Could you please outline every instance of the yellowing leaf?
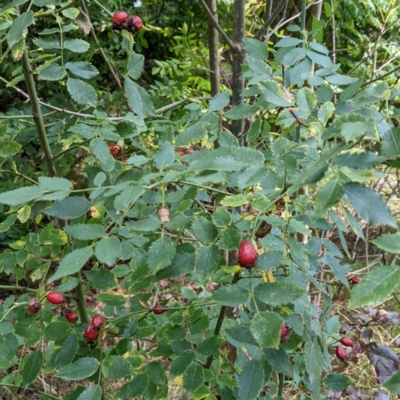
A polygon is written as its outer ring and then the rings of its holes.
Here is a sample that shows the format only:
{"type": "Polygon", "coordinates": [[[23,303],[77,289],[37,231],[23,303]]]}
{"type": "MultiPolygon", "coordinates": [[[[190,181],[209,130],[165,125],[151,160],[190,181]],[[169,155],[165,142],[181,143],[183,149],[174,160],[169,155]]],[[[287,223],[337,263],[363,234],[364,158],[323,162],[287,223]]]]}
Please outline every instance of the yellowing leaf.
{"type": "Polygon", "coordinates": [[[174,378],[173,381],[177,386],[182,386],[183,382],[183,380],[182,376],[178,376],[174,378]]]}

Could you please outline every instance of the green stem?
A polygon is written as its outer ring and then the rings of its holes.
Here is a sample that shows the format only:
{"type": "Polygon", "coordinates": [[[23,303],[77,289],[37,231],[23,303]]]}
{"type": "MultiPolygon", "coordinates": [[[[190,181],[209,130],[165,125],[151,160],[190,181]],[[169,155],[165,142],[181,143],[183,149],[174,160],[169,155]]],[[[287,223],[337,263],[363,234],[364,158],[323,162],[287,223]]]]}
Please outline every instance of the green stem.
{"type": "MultiPolygon", "coordinates": [[[[43,395],[46,398],[48,398],[56,400],[62,400],[61,398],[57,397],[54,396],[48,393],[31,388],[28,387],[23,389],[29,391],[39,394],[43,395]]],[[[16,388],[18,389],[21,388],[20,386],[12,384],[0,382],[0,386],[16,388]]]]}
{"type": "Polygon", "coordinates": [[[32,289],[19,286],[18,286],[0,285],[0,289],[5,290],[18,290],[30,292],[35,293],[37,293],[37,291],[36,289],[32,289]]]}
{"type": "Polygon", "coordinates": [[[87,311],[84,294],[84,290],[82,282],[82,278],[80,272],[77,272],[76,275],[75,275],[79,282],[78,285],[75,290],[75,295],[79,313],[80,318],[83,323],[88,323],[89,321],[89,317],[87,311]]]}
{"type": "Polygon", "coordinates": [[[279,376],[279,382],[278,397],[282,397],[283,393],[285,377],[285,375],[284,373],[280,373],[279,376]]]}
{"type": "Polygon", "coordinates": [[[307,0],[302,0],[301,15],[301,24],[300,28],[302,33],[303,39],[304,39],[306,35],[305,36],[306,18],[306,12],[307,0]]]}
{"type": "MultiPolygon", "coordinates": [[[[214,334],[215,336],[219,336],[222,327],[226,312],[227,306],[222,306],[219,314],[216,326],[214,330],[214,334]]],[[[209,356],[204,366],[205,369],[209,369],[211,366],[214,357],[213,356],[209,356]]],[[[241,271],[239,271],[234,274],[231,285],[237,283],[240,277],[240,275],[241,271]]]]}
{"type": "Polygon", "coordinates": [[[25,50],[22,59],[22,70],[24,75],[27,88],[32,109],[32,113],[36,128],[38,136],[45,158],[48,169],[48,175],[52,177],[56,175],[56,171],[54,163],[54,159],[49,145],[41,111],[39,101],[36,90],[36,88],[32,73],[27,50],[25,50]]]}

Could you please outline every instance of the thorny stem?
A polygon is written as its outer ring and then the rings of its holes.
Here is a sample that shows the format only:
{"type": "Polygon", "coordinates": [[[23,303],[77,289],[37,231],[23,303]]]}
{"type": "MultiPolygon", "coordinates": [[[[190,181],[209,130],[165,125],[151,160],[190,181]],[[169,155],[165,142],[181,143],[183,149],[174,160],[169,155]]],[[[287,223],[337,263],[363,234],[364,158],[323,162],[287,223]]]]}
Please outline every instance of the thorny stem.
{"type": "Polygon", "coordinates": [[[48,169],[48,175],[53,178],[56,174],[56,171],[54,163],[54,159],[49,145],[41,111],[40,106],[39,100],[37,95],[36,88],[32,73],[27,50],[25,50],[22,59],[22,70],[24,75],[30,101],[32,109],[32,113],[36,128],[37,133],[46,162],[48,169]]]}
{"type": "MultiPolygon", "coordinates": [[[[225,317],[225,313],[227,308],[227,306],[222,306],[219,314],[216,326],[214,330],[214,334],[215,336],[219,336],[223,323],[225,317]]],[[[214,357],[212,355],[210,356],[209,356],[204,366],[205,369],[209,369],[211,366],[214,357]]],[[[237,283],[240,277],[240,271],[234,274],[231,285],[237,283]]]]}

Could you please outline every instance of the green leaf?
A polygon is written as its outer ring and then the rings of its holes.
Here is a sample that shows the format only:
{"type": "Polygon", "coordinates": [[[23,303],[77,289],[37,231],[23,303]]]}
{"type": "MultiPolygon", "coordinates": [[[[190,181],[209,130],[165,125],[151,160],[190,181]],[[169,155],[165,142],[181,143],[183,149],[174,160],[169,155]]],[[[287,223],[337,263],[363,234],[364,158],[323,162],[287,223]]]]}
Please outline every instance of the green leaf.
{"type": "Polygon", "coordinates": [[[109,305],[115,307],[119,307],[125,304],[125,299],[123,295],[122,294],[106,293],[96,294],[95,298],[103,302],[107,305],[109,305]]]}
{"type": "Polygon", "coordinates": [[[90,284],[95,288],[101,290],[108,290],[116,287],[117,285],[113,272],[106,270],[93,270],[89,271],[85,271],[85,275],[86,275],[90,284]]]}
{"type": "Polygon", "coordinates": [[[229,92],[224,92],[218,94],[213,97],[209,104],[209,110],[212,111],[219,111],[221,110],[228,105],[230,100],[230,96],[229,92]]]}
{"type": "Polygon", "coordinates": [[[388,126],[383,132],[379,132],[382,140],[382,151],[383,155],[387,157],[396,156],[400,155],[400,128],[391,128],[388,126]]]}
{"type": "Polygon", "coordinates": [[[176,141],[176,146],[181,146],[189,144],[201,140],[208,132],[207,128],[207,124],[203,122],[199,122],[195,124],[190,126],[181,133],[178,137],[176,141]]]}
{"type": "Polygon", "coordinates": [[[338,74],[333,74],[328,76],[327,77],[326,75],[325,80],[332,84],[337,85],[347,85],[352,83],[355,79],[344,75],[338,74]]]}
{"type": "Polygon", "coordinates": [[[99,241],[96,245],[95,250],[95,254],[99,262],[104,263],[109,266],[113,266],[115,264],[116,260],[121,254],[121,244],[119,239],[115,235],[110,237],[106,237],[99,241]]]}
{"type": "Polygon", "coordinates": [[[397,229],[398,226],[391,213],[388,207],[380,195],[369,187],[366,187],[358,183],[346,183],[343,187],[346,199],[350,202],[357,214],[359,215],[368,222],[372,224],[383,225],[388,225],[397,229]]]}
{"type": "Polygon", "coordinates": [[[224,117],[228,119],[234,120],[238,120],[251,117],[252,116],[259,110],[259,107],[255,105],[251,105],[243,103],[242,103],[237,106],[229,110],[224,113],[224,117]]]}
{"type": "Polygon", "coordinates": [[[230,337],[236,341],[243,343],[248,343],[253,344],[255,343],[255,339],[252,334],[249,326],[245,325],[241,325],[239,326],[234,327],[226,329],[225,330],[226,334],[230,337]]]}
{"type": "MultiPolygon", "coordinates": [[[[28,2],[28,0],[13,0],[4,6],[0,8],[0,12],[2,12],[10,9],[15,7],[16,6],[22,5],[28,2]]],[[[4,4],[3,2],[2,4],[4,4]]]]}
{"type": "Polygon", "coordinates": [[[202,244],[206,245],[212,243],[217,237],[218,231],[214,224],[205,218],[200,216],[201,217],[196,218],[192,224],[191,227],[193,234],[202,244]]]}
{"type": "Polygon", "coordinates": [[[0,157],[6,158],[11,157],[17,154],[18,154],[22,147],[21,144],[11,140],[8,140],[5,142],[0,143],[0,157]]]}
{"type": "Polygon", "coordinates": [[[64,49],[70,50],[71,51],[75,53],[83,53],[87,51],[89,49],[90,45],[89,43],[81,39],[72,39],[70,40],[66,40],[64,43],[64,49]]]}
{"type": "Polygon", "coordinates": [[[249,295],[248,291],[240,287],[236,284],[231,284],[231,285],[221,288],[217,290],[213,293],[213,300],[223,305],[234,307],[242,304],[247,301],[249,295]]]}
{"type": "Polygon", "coordinates": [[[259,269],[265,271],[269,271],[277,267],[281,263],[283,256],[283,252],[276,250],[274,251],[266,252],[262,254],[258,257],[256,265],[257,269],[259,269]]]}
{"type": "Polygon", "coordinates": [[[383,386],[390,391],[395,393],[400,394],[400,371],[396,371],[393,375],[389,376],[391,377],[383,383],[383,386]]]}
{"type": "Polygon", "coordinates": [[[268,47],[264,43],[259,40],[251,38],[244,38],[242,42],[245,49],[249,56],[259,60],[263,61],[268,59],[268,47]]]}
{"type": "Polygon", "coordinates": [[[202,386],[205,380],[204,371],[203,367],[198,364],[199,363],[193,362],[186,371],[183,376],[183,388],[189,392],[194,392],[202,386]]]}
{"type": "Polygon", "coordinates": [[[81,240],[92,240],[102,238],[106,236],[107,234],[103,226],[96,224],[78,224],[76,225],[70,225],[65,227],[64,230],[68,235],[76,239],[81,240]]]}
{"type": "Polygon", "coordinates": [[[179,355],[178,355],[172,363],[171,366],[170,371],[171,375],[176,376],[182,375],[189,367],[194,359],[194,351],[190,350],[186,350],[179,355]]]}
{"type": "Polygon", "coordinates": [[[303,43],[303,40],[291,37],[285,37],[277,42],[274,47],[289,47],[296,46],[301,43],[303,43]]]}
{"type": "Polygon", "coordinates": [[[293,374],[291,361],[287,353],[282,349],[273,349],[264,349],[264,353],[269,363],[274,370],[278,372],[283,373],[291,377],[293,374]]]}
{"type": "Polygon", "coordinates": [[[171,264],[171,262],[175,255],[176,251],[174,244],[170,238],[166,236],[162,236],[154,242],[152,244],[149,249],[148,258],[148,263],[150,270],[154,273],[166,267],[171,264]]]}
{"type": "Polygon", "coordinates": [[[35,350],[29,355],[24,359],[25,363],[22,370],[22,381],[24,385],[28,385],[32,383],[36,379],[40,372],[43,364],[43,353],[39,350],[35,350]]]}
{"type": "Polygon", "coordinates": [[[385,300],[393,291],[400,279],[400,267],[396,265],[392,265],[390,266],[376,266],[373,270],[363,277],[362,281],[357,285],[355,285],[351,292],[351,297],[348,306],[350,308],[356,308],[365,306],[378,304],[385,300]]]}
{"type": "Polygon", "coordinates": [[[225,250],[237,250],[239,247],[241,240],[241,235],[237,229],[233,228],[229,228],[224,230],[221,232],[221,248],[225,250]]]}
{"type": "Polygon", "coordinates": [[[93,385],[88,387],[79,395],[79,397],[75,400],[101,400],[102,398],[102,390],[101,386],[97,385],[93,385]]]}
{"type": "Polygon", "coordinates": [[[217,336],[213,336],[206,338],[203,342],[199,343],[196,348],[196,351],[202,354],[209,356],[216,354],[221,346],[224,342],[225,341],[221,338],[217,336]]]}
{"type": "Polygon", "coordinates": [[[160,219],[154,216],[149,216],[149,217],[136,221],[129,221],[125,222],[125,224],[130,230],[138,232],[152,232],[159,228],[161,224],[160,219]]]}
{"type": "Polygon", "coordinates": [[[300,109],[309,113],[311,113],[317,105],[317,100],[316,96],[314,92],[308,88],[304,88],[300,89],[296,96],[296,101],[300,109]]]}
{"type": "Polygon", "coordinates": [[[82,197],[68,197],[68,198],[58,201],[54,203],[49,207],[44,210],[45,213],[56,218],[63,219],[73,219],[81,216],[85,214],[90,208],[90,202],[82,197]]]}
{"type": "Polygon", "coordinates": [[[390,234],[384,234],[373,240],[372,241],[376,246],[385,251],[395,254],[400,254],[400,233],[398,232],[392,235],[390,234]]]}
{"type": "Polygon", "coordinates": [[[14,20],[10,29],[8,33],[8,41],[9,47],[12,47],[22,39],[26,30],[29,26],[33,24],[34,20],[33,15],[33,11],[28,10],[14,20]]]}
{"type": "Polygon", "coordinates": [[[223,198],[220,202],[221,205],[229,207],[236,207],[240,206],[249,202],[249,199],[247,195],[243,194],[238,194],[240,195],[231,196],[227,196],[223,198]]]}
{"type": "Polygon", "coordinates": [[[72,362],[79,347],[79,343],[77,337],[75,333],[71,333],[68,337],[64,342],[60,350],[57,354],[54,360],[54,367],[58,367],[67,365],[72,362]]]}
{"type": "Polygon", "coordinates": [[[150,97],[146,91],[130,79],[129,77],[125,77],[125,84],[124,82],[125,89],[125,93],[129,104],[133,112],[137,114],[139,118],[144,118],[147,116],[154,116],[154,108],[152,103],[150,97]]]}
{"type": "Polygon", "coordinates": [[[278,282],[270,283],[266,283],[258,285],[254,290],[254,294],[257,299],[267,304],[274,306],[279,306],[288,304],[292,303],[300,297],[306,292],[297,286],[289,282],[283,281],[278,282]]]}
{"type": "Polygon", "coordinates": [[[90,85],[78,79],[69,78],[66,84],[69,92],[73,100],[82,105],[87,105],[95,108],[97,101],[97,93],[94,88],[90,85]]]}
{"type": "Polygon", "coordinates": [[[39,49],[40,48],[41,48],[45,50],[52,49],[59,49],[60,47],[60,42],[57,40],[52,38],[50,39],[44,39],[36,38],[38,39],[33,39],[33,41],[39,49]]]}
{"type": "Polygon", "coordinates": [[[351,99],[358,91],[362,85],[363,81],[364,80],[360,78],[347,87],[340,95],[340,101],[343,102],[351,99]]]}
{"type": "Polygon", "coordinates": [[[356,151],[351,151],[343,153],[335,157],[332,162],[341,166],[345,166],[350,168],[359,169],[373,169],[377,165],[381,163],[385,160],[385,157],[378,156],[371,152],[365,151],[358,152],[358,148],[356,151]]]}
{"type": "Polygon", "coordinates": [[[332,61],[330,57],[325,55],[320,54],[313,51],[307,51],[307,57],[317,64],[320,65],[325,68],[328,68],[332,66],[332,61]]]}
{"type": "Polygon", "coordinates": [[[65,276],[71,275],[81,270],[85,263],[90,259],[93,254],[92,246],[88,246],[88,247],[77,249],[66,255],[61,261],[56,271],[52,277],[48,279],[47,283],[50,283],[65,276]]]}
{"type": "Polygon", "coordinates": [[[207,246],[201,247],[198,251],[196,255],[196,261],[195,263],[196,267],[196,271],[202,282],[207,281],[217,270],[219,266],[220,262],[220,253],[219,249],[217,245],[213,245],[211,246],[207,246]]]}
{"type": "Polygon", "coordinates": [[[347,220],[353,231],[357,236],[361,238],[365,241],[365,238],[362,230],[354,216],[353,216],[347,208],[344,208],[344,212],[347,220]]]}
{"type": "Polygon", "coordinates": [[[5,232],[11,228],[14,224],[17,219],[17,215],[15,214],[11,214],[13,215],[8,216],[4,221],[0,223],[0,233],[5,232]]]}
{"type": "Polygon", "coordinates": [[[65,68],[75,75],[84,79],[90,79],[98,75],[99,71],[91,64],[87,62],[79,61],[77,62],[68,62],[65,64],[65,68]]]}
{"type": "Polygon", "coordinates": [[[294,105],[293,95],[292,97],[287,90],[277,83],[273,81],[268,81],[259,83],[259,88],[266,100],[276,106],[281,107],[286,107],[294,105]]]}
{"type": "Polygon", "coordinates": [[[164,142],[160,147],[160,148],[156,154],[154,159],[155,163],[157,169],[161,171],[165,169],[169,166],[174,163],[175,159],[175,153],[174,149],[169,142],[164,142]]]}
{"type": "Polygon", "coordinates": [[[142,373],[137,375],[129,382],[120,388],[117,393],[117,398],[119,399],[128,400],[137,399],[141,397],[147,388],[149,384],[150,380],[146,374],[142,373]]]}
{"type": "Polygon", "coordinates": [[[322,372],[324,368],[323,361],[323,355],[320,346],[316,338],[313,342],[307,342],[305,346],[305,366],[309,376],[310,381],[313,383],[319,382],[321,376],[321,372],[322,372]]]}
{"type": "Polygon", "coordinates": [[[264,381],[264,369],[260,360],[253,359],[246,363],[239,375],[237,382],[238,382],[239,394],[239,400],[253,400],[257,399],[260,392],[263,387],[264,381]]]}
{"type": "Polygon", "coordinates": [[[228,225],[232,222],[232,219],[231,214],[224,208],[220,207],[216,209],[215,210],[213,214],[212,219],[214,223],[217,227],[224,227],[228,225]]]}
{"type": "Polygon", "coordinates": [[[59,372],[54,375],[65,380],[78,380],[87,378],[94,374],[98,369],[100,364],[98,360],[94,358],[90,357],[83,357],[77,361],[72,364],[66,366],[62,368],[59,372]]]}
{"type": "Polygon", "coordinates": [[[2,359],[10,359],[15,356],[16,352],[17,352],[19,347],[19,343],[17,337],[14,333],[7,333],[9,334],[1,335],[0,338],[0,354],[2,355],[2,359]]]}
{"type": "Polygon", "coordinates": [[[110,153],[109,147],[105,141],[99,138],[95,138],[90,141],[90,147],[94,155],[100,162],[102,166],[102,170],[109,171],[113,170],[114,166],[114,160],[110,153]]]}
{"type": "Polygon", "coordinates": [[[58,64],[50,64],[41,70],[39,74],[39,79],[41,80],[54,81],[58,81],[62,79],[66,74],[66,73],[65,69],[58,64]]]}
{"type": "Polygon", "coordinates": [[[347,287],[349,286],[349,284],[342,267],[335,257],[330,253],[328,252],[327,251],[326,255],[321,258],[321,261],[330,267],[335,276],[341,283],[347,287]]]}
{"type": "Polygon", "coordinates": [[[131,52],[129,56],[128,63],[127,72],[130,77],[135,80],[139,78],[141,75],[143,71],[144,65],[144,61],[145,59],[143,55],[134,53],[135,52],[131,52]]]}
{"type": "Polygon", "coordinates": [[[342,187],[338,181],[333,181],[327,183],[320,188],[316,196],[316,199],[323,209],[328,209],[332,207],[339,202],[343,195],[342,187]]]}
{"type": "Polygon", "coordinates": [[[238,186],[241,190],[242,189],[255,185],[262,181],[268,173],[268,169],[263,167],[261,167],[258,165],[254,165],[247,168],[241,172],[238,176],[238,186]]]}
{"type": "Polygon", "coordinates": [[[268,348],[278,348],[280,341],[280,330],[284,322],[280,315],[273,312],[265,311],[256,314],[250,323],[250,328],[253,335],[259,345],[268,348]]]}
{"type": "Polygon", "coordinates": [[[354,382],[354,380],[344,375],[336,373],[332,373],[334,374],[330,374],[325,378],[324,383],[325,388],[333,392],[340,392],[344,390],[350,385],[354,382]]]}
{"type": "Polygon", "coordinates": [[[38,180],[40,186],[47,190],[56,191],[70,191],[72,187],[72,183],[68,180],[64,178],[50,177],[39,177],[38,180]]]}
{"type": "Polygon", "coordinates": [[[102,372],[107,379],[114,380],[122,379],[133,373],[133,369],[132,366],[127,359],[122,356],[109,355],[106,358],[102,367],[102,372]]]}
{"type": "Polygon", "coordinates": [[[116,210],[127,210],[130,206],[132,203],[136,202],[138,198],[142,195],[144,191],[142,186],[134,186],[130,185],[125,189],[118,195],[116,196],[114,202],[114,206],[116,210]]]}
{"type": "Polygon", "coordinates": [[[129,157],[127,161],[126,160],[126,164],[132,164],[130,165],[140,166],[146,164],[149,160],[150,159],[142,155],[134,155],[136,156],[129,157]]]}
{"type": "Polygon", "coordinates": [[[15,206],[26,203],[41,197],[45,192],[43,188],[39,186],[32,186],[30,187],[24,187],[10,191],[1,193],[0,196],[0,203],[12,206],[15,206]]]}
{"type": "Polygon", "coordinates": [[[62,14],[66,17],[70,19],[71,19],[75,20],[78,16],[80,12],[79,9],[72,7],[70,8],[69,8],[62,10],[62,14]]]}

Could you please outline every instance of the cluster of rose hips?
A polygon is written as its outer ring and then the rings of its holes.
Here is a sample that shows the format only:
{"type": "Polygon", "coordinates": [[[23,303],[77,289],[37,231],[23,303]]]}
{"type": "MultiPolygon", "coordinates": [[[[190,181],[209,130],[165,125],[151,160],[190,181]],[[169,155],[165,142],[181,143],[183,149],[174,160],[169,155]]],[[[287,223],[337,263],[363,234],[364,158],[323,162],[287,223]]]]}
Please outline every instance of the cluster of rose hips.
{"type": "Polygon", "coordinates": [[[92,319],[90,324],[87,327],[84,332],[85,337],[89,342],[93,342],[97,340],[99,333],[101,327],[103,323],[103,318],[99,315],[95,315],[92,319]]]}
{"type": "Polygon", "coordinates": [[[186,154],[190,154],[194,152],[195,150],[191,148],[189,149],[188,149],[186,153],[182,150],[177,151],[178,155],[182,157],[183,156],[186,154]]]}
{"type": "MultiPolygon", "coordinates": [[[[345,349],[341,346],[337,346],[335,352],[336,356],[338,359],[343,360],[347,357],[347,353],[345,349]]],[[[347,337],[342,337],[340,340],[340,342],[343,346],[348,347],[352,347],[353,345],[353,343],[351,339],[347,337]]]]}
{"type": "MultiPolygon", "coordinates": [[[[61,293],[57,292],[49,292],[46,296],[47,301],[53,304],[59,304],[63,303],[64,299],[63,295],[61,293]]],[[[41,308],[41,304],[39,301],[35,300],[29,304],[28,307],[29,311],[33,313],[37,313],[39,312],[41,308]]]]}
{"type": "Polygon", "coordinates": [[[139,32],[142,29],[143,25],[141,18],[135,15],[130,16],[124,11],[119,11],[114,14],[112,22],[112,29],[117,30],[126,30],[133,33],[139,32]]]}

